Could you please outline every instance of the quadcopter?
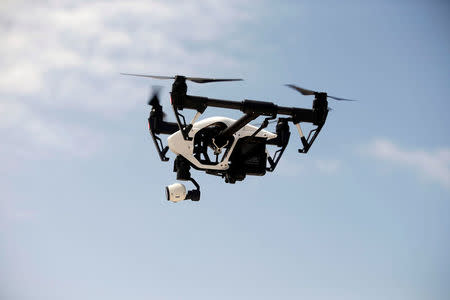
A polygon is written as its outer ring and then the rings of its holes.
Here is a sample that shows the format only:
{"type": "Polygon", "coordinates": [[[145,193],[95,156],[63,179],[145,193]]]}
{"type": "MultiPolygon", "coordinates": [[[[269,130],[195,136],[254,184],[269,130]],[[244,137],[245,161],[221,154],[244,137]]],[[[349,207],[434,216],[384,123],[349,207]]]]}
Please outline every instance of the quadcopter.
{"type": "Polygon", "coordinates": [[[251,100],[233,101],[188,95],[186,81],[198,83],[239,81],[243,79],[223,79],[188,77],[180,75],[172,76],[162,76],[122,73],[120,74],[158,79],[174,79],[170,95],[171,103],[177,123],[165,121],[165,114],[159,100],[158,92],[153,93],[148,102],[151,108],[148,120],[149,130],[161,161],[166,162],[170,159],[166,155],[169,149],[176,155],[174,162],[173,170],[176,174],[176,179],[182,181],[191,181],[196,188],[187,192],[184,184],[176,183],[165,187],[167,200],[174,202],[185,200],[200,201],[200,186],[191,176],[191,168],[224,178],[225,182],[233,184],[237,181],[243,181],[247,175],[261,176],[274,171],[286,148],[290,137],[290,122],[295,125],[300,136],[301,146],[298,153],[307,153],[311,147],[324,125],[329,111],[327,98],[345,101],[355,101],[353,100],[331,96],[324,92],[318,92],[302,88],[292,84],[285,85],[305,95],[311,95],[315,96],[311,109],[279,106],[271,102],[251,100]],[[208,106],[241,111],[244,115],[237,120],[229,118],[218,116],[198,120],[208,106]],[[195,110],[196,114],[188,124],[181,111],[185,109],[195,110]],[[315,128],[311,129],[306,138],[299,123],[311,123],[315,128]],[[248,124],[260,116],[265,118],[259,127],[248,124]],[[274,133],[265,129],[269,122],[277,122],[274,133]],[[268,145],[278,147],[272,156],[266,149],[268,145]],[[168,135],[167,146],[163,145],[160,134],[168,135]]]}

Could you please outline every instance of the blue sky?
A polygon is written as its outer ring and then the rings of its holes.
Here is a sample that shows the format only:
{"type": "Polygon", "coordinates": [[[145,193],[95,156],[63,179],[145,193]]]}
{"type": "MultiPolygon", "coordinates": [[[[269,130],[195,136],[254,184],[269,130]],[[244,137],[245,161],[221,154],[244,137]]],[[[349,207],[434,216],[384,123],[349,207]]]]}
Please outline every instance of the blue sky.
{"type": "MultiPolygon", "coordinates": [[[[49,1],[43,2],[11,1],[0,4],[0,116],[0,292],[3,299],[312,299],[447,299],[449,294],[450,181],[449,86],[450,73],[449,4],[445,1],[227,1],[49,1]],[[171,163],[160,162],[147,130],[148,107],[146,102],[151,84],[163,85],[163,105],[168,110],[170,82],[120,76],[119,72],[245,78],[244,82],[188,86],[191,94],[235,100],[251,99],[272,101],[287,106],[310,107],[312,100],[282,86],[290,83],[344,97],[361,99],[355,103],[330,102],[333,109],[321,134],[307,155],[296,153],[301,141],[293,134],[283,160],[276,171],[263,177],[251,177],[234,185],[225,184],[222,179],[193,172],[202,187],[202,201],[171,204],[164,199],[164,186],[176,182],[171,163]]],[[[205,114],[239,117],[239,113],[208,109],[205,114]]]]}

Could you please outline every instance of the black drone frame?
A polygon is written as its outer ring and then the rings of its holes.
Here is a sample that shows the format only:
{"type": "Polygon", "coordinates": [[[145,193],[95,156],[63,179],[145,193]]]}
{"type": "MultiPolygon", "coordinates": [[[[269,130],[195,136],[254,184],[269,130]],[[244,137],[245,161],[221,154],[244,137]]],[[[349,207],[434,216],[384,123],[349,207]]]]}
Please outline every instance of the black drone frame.
{"type": "MultiPolygon", "coordinates": [[[[248,123],[260,116],[267,116],[260,127],[253,135],[254,136],[261,130],[267,126],[269,120],[274,119],[279,115],[289,116],[286,118],[279,117],[277,127],[277,137],[272,139],[267,140],[267,144],[281,147],[275,153],[272,159],[269,155],[268,160],[270,167],[267,167],[267,171],[273,171],[277,165],[288,143],[290,134],[289,129],[288,122],[292,122],[297,127],[303,147],[297,150],[301,153],[307,153],[324,125],[328,114],[327,93],[314,93],[315,97],[313,102],[312,109],[279,106],[271,102],[248,100],[240,101],[242,102],[188,95],[187,90],[186,79],[190,79],[183,76],[175,76],[175,80],[172,86],[171,97],[171,102],[176,118],[176,123],[164,121],[162,108],[158,101],[149,101],[152,108],[149,118],[149,129],[161,160],[166,161],[170,160],[165,156],[169,148],[164,146],[158,134],[172,134],[180,130],[184,139],[189,140],[191,139],[188,134],[193,125],[201,114],[205,111],[207,107],[215,107],[242,111],[244,115],[227,128],[220,132],[216,139],[216,144],[220,147],[226,144],[229,138],[248,123]],[[198,111],[190,124],[186,124],[185,117],[179,112],[184,109],[192,109],[198,111]],[[303,122],[310,123],[318,127],[311,130],[306,139],[299,124],[303,122]]],[[[186,178],[183,180],[190,180],[190,178],[186,178]]]]}

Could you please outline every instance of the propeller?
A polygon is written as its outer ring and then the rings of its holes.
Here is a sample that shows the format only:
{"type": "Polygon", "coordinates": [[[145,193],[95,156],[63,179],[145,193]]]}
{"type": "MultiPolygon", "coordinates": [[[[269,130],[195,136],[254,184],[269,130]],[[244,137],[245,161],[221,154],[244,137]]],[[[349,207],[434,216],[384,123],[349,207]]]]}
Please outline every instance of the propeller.
{"type": "Polygon", "coordinates": [[[162,108],[162,107],[160,104],[159,95],[162,88],[161,86],[152,86],[152,91],[148,101],[147,104],[151,106],[155,109],[158,110],[160,110],[162,113],[163,119],[166,117],[166,113],[162,112],[162,108]]]}
{"type": "Polygon", "coordinates": [[[125,75],[143,77],[159,79],[176,79],[176,77],[185,77],[185,79],[189,80],[196,83],[203,83],[216,82],[237,81],[241,81],[244,79],[225,79],[209,78],[191,77],[187,77],[179,75],[173,76],[167,76],[151,75],[135,74],[125,73],[121,73],[119,74],[125,75]]]}
{"type": "MultiPolygon", "coordinates": [[[[302,88],[298,86],[291,84],[287,84],[284,86],[287,86],[299,92],[303,95],[315,95],[319,93],[319,92],[314,91],[302,88]]],[[[356,100],[343,98],[327,95],[328,98],[331,98],[335,100],[342,101],[358,101],[356,100]]]]}
{"type": "Polygon", "coordinates": [[[147,103],[148,105],[155,106],[160,106],[160,104],[159,95],[162,88],[161,86],[151,86],[152,92],[147,103]]]}

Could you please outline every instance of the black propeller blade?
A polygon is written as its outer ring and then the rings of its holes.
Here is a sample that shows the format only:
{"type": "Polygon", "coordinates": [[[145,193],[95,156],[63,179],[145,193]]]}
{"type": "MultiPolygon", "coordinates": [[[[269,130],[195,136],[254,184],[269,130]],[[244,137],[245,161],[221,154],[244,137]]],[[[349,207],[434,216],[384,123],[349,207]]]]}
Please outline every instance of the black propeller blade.
{"type": "Polygon", "coordinates": [[[164,120],[167,114],[162,111],[162,106],[160,105],[159,94],[162,88],[161,86],[152,86],[152,92],[147,103],[147,104],[151,106],[157,111],[158,111],[162,112],[162,116],[164,120]]]}
{"type": "MultiPolygon", "coordinates": [[[[202,83],[217,82],[236,81],[241,81],[244,79],[224,79],[210,78],[190,77],[185,77],[186,79],[196,83],[202,83]]],[[[181,75],[173,76],[167,76],[151,75],[135,74],[125,73],[121,73],[119,74],[125,75],[143,77],[159,79],[174,79],[178,76],[180,76],[181,75]]]]}
{"type": "Polygon", "coordinates": [[[161,90],[162,87],[160,86],[152,86],[152,91],[151,96],[150,96],[148,101],[147,104],[153,106],[160,106],[159,94],[161,90]]]}
{"type": "Polygon", "coordinates": [[[313,91],[296,86],[292,84],[285,84],[285,86],[287,86],[299,92],[303,95],[315,95],[316,93],[317,92],[313,91]]]}
{"type": "Polygon", "coordinates": [[[201,83],[218,82],[222,82],[237,81],[241,81],[244,79],[222,79],[206,78],[190,77],[186,77],[186,79],[192,81],[192,82],[201,83]]]}
{"type": "Polygon", "coordinates": [[[343,101],[358,101],[358,100],[343,98],[332,96],[328,95],[328,97],[334,99],[334,100],[343,101]]]}
{"type": "MultiPolygon", "coordinates": [[[[287,84],[285,85],[299,92],[303,95],[315,95],[319,93],[319,92],[314,91],[302,88],[298,86],[291,84],[287,84]]],[[[356,100],[350,99],[337,97],[329,95],[326,96],[329,98],[331,98],[335,100],[342,101],[358,101],[356,100]]]]}

